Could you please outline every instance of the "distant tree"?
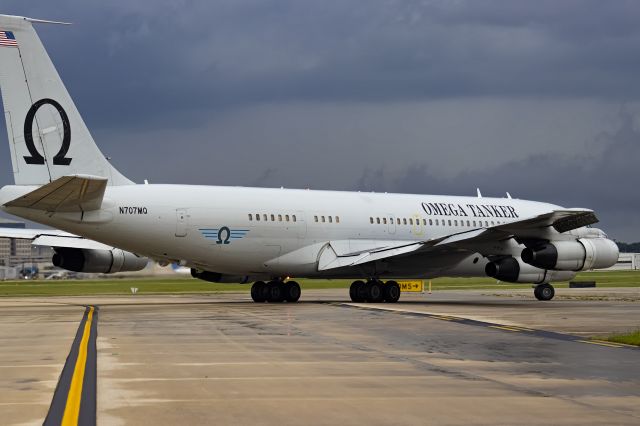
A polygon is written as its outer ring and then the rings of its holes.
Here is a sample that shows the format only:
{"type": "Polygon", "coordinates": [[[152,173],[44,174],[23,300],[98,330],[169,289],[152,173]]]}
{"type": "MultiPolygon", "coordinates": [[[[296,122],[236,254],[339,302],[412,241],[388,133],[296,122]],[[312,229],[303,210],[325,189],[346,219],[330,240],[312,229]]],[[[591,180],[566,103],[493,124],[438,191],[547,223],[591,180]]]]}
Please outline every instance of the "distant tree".
{"type": "Polygon", "coordinates": [[[627,243],[616,241],[617,246],[618,245],[620,252],[627,253],[640,253],[640,242],[631,243],[627,243]]]}

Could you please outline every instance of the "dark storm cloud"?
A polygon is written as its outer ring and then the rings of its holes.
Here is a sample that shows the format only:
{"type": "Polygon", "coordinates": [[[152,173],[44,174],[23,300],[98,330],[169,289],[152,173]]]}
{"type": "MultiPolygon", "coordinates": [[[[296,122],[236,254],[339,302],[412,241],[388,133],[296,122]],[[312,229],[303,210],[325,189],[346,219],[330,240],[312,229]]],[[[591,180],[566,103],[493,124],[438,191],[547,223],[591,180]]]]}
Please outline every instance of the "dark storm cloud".
{"type": "Polygon", "coordinates": [[[595,209],[605,230],[611,231],[613,236],[623,240],[628,236],[630,227],[636,227],[632,234],[634,238],[640,237],[637,230],[640,226],[640,194],[638,190],[637,167],[640,156],[640,132],[634,124],[633,117],[624,110],[620,112],[620,126],[614,133],[601,133],[597,141],[601,144],[602,154],[595,158],[590,157],[586,149],[579,151],[572,157],[546,154],[534,155],[521,160],[509,162],[496,167],[476,172],[464,172],[452,179],[440,178],[425,165],[417,164],[409,166],[406,172],[394,177],[386,177],[383,169],[365,169],[358,183],[358,190],[421,193],[458,194],[475,195],[475,187],[480,188],[484,196],[505,197],[507,191],[517,198],[545,201],[568,207],[585,207],[595,209]]]}
{"type": "Polygon", "coordinates": [[[340,0],[319,2],[294,0],[235,1],[142,0],[134,2],[117,1],[98,3],[70,0],[54,2],[5,1],[3,8],[18,13],[75,21],[72,29],[48,28],[42,30],[46,42],[80,102],[97,125],[108,126],[111,120],[141,125],[153,121],[160,126],[170,115],[187,126],[204,119],[213,110],[264,102],[279,102],[287,100],[326,101],[375,101],[470,96],[597,96],[631,101],[640,95],[640,85],[634,83],[640,71],[640,5],[634,2],[570,1],[440,1],[340,0]]]}
{"type": "MultiPolygon", "coordinates": [[[[125,174],[138,181],[233,184],[345,189],[364,188],[410,192],[472,194],[478,185],[488,194],[510,190],[515,196],[596,208],[621,239],[640,239],[636,193],[632,184],[633,159],[640,159],[633,118],[639,116],[640,88],[640,5],[637,1],[463,0],[114,0],[103,2],[74,0],[44,1],[4,0],[1,13],[74,22],[72,27],[38,25],[38,32],[101,148],[125,174]],[[617,124],[620,105],[626,105],[622,127],[617,124]]],[[[1,157],[0,166],[7,171],[1,183],[10,183],[8,155],[1,157]]]]}

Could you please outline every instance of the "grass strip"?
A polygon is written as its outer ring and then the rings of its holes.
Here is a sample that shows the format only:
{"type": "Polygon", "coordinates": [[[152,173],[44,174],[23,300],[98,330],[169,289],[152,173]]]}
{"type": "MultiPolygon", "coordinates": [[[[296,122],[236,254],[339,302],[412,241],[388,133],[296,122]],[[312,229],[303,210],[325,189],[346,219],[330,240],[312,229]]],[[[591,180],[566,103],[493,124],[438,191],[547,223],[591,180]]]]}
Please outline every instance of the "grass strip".
{"type": "Polygon", "coordinates": [[[598,340],[604,340],[612,342],[625,344],[630,345],[640,346],[640,329],[630,332],[617,334],[613,334],[608,336],[603,339],[598,340]]]}

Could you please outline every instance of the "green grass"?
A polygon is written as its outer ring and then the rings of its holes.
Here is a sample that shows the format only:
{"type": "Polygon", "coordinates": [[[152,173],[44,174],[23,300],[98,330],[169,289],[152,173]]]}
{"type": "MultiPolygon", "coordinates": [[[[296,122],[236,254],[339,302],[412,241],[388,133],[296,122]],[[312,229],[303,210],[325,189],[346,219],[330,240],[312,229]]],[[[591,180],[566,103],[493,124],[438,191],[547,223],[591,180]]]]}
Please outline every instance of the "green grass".
{"type": "Polygon", "coordinates": [[[605,340],[613,342],[626,344],[640,346],[640,329],[634,331],[626,333],[618,334],[614,334],[606,337],[601,340],[605,340]]]}
{"type": "MultiPolygon", "coordinates": [[[[170,278],[121,279],[77,280],[67,280],[53,281],[49,280],[31,281],[24,280],[0,282],[0,296],[54,296],[131,294],[131,287],[138,287],[138,294],[177,294],[214,293],[226,291],[248,292],[251,285],[243,284],[216,284],[184,277],[172,277],[170,278]]],[[[439,278],[432,280],[432,290],[445,290],[518,289],[529,288],[529,284],[515,284],[498,282],[490,278],[439,278]]],[[[596,281],[598,287],[640,287],[640,271],[612,271],[580,273],[576,280],[596,281]]],[[[300,283],[304,289],[348,288],[352,280],[312,280],[300,279],[300,283]]],[[[568,287],[568,283],[553,283],[558,288],[568,287]]],[[[425,288],[429,281],[425,280],[425,288]]]]}
{"type": "MultiPolygon", "coordinates": [[[[67,296],[131,294],[131,287],[138,288],[137,294],[192,294],[213,293],[233,291],[247,292],[251,289],[249,284],[216,284],[190,278],[159,278],[119,279],[82,280],[61,280],[57,281],[47,280],[28,281],[28,280],[0,282],[0,296],[67,296]]],[[[304,289],[337,288],[347,287],[347,281],[310,280],[303,283],[304,289]]]]}

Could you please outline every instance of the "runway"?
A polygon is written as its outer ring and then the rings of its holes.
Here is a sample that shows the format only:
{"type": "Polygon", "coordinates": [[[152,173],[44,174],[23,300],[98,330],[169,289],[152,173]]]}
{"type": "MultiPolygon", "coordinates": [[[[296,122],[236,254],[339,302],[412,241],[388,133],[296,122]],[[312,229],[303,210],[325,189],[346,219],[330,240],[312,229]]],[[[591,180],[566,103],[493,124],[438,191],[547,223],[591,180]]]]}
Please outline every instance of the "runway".
{"type": "Polygon", "coordinates": [[[357,305],[348,302],[344,290],[303,292],[303,304],[250,304],[247,293],[200,296],[137,296],[78,298],[0,298],[0,415],[3,424],[41,424],[49,412],[55,388],[88,305],[98,306],[96,411],[99,424],[258,424],[265,425],[454,424],[638,424],[640,420],[640,350],[620,345],[606,345],[589,341],[586,336],[605,328],[613,330],[640,326],[637,288],[598,300],[561,300],[544,303],[523,297],[481,292],[445,292],[429,297],[418,295],[403,297],[404,304],[357,305]]]}

